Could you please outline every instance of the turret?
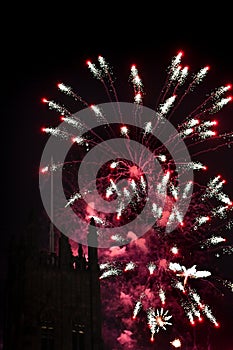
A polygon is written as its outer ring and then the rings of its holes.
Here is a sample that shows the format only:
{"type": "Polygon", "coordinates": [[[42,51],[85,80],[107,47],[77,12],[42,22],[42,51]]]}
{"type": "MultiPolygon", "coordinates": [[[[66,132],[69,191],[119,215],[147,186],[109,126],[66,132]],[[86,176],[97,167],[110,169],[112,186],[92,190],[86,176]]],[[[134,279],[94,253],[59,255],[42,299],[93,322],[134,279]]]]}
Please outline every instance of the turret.
{"type": "Polygon", "coordinates": [[[79,242],[78,255],[79,256],[75,257],[76,269],[86,270],[87,266],[87,263],[86,258],[84,254],[82,244],[80,243],[79,242]]]}
{"type": "Polygon", "coordinates": [[[71,248],[68,237],[63,234],[62,233],[59,239],[59,264],[60,268],[65,269],[70,269],[72,266],[72,259],[73,257],[71,248]]]}

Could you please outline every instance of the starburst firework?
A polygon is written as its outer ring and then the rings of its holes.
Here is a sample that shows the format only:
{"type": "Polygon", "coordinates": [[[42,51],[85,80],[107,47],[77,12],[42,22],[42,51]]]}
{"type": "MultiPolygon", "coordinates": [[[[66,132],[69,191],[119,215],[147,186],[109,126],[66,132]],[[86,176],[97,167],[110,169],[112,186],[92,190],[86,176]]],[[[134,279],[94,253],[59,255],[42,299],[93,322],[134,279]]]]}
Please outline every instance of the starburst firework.
{"type": "MultiPolygon", "coordinates": [[[[205,299],[210,300],[210,295],[223,287],[232,287],[232,282],[216,274],[212,261],[215,257],[232,253],[232,247],[228,244],[224,235],[231,229],[232,201],[223,190],[225,182],[221,175],[216,175],[203,184],[199,172],[208,170],[206,166],[196,159],[199,154],[208,151],[208,147],[202,143],[212,141],[211,147],[215,149],[233,144],[233,136],[231,132],[218,135],[216,129],[217,122],[212,116],[222,110],[231,100],[231,96],[226,96],[231,87],[229,84],[215,89],[200,103],[185,115],[181,123],[176,126],[179,136],[187,145],[194,160],[184,162],[174,161],[166,146],[157,141],[151,132],[156,126],[153,119],[145,121],[141,119],[141,129],[132,125],[123,125],[119,105],[119,124],[110,125],[99,105],[90,105],[70,87],[61,83],[57,85],[60,91],[73,98],[85,108],[91,108],[94,118],[105,123],[101,129],[96,128],[83,134],[85,123],[65,107],[53,101],[43,99],[50,109],[55,110],[62,115],[63,126],[43,128],[44,132],[64,140],[69,140],[73,143],[72,150],[64,163],[43,164],[41,171],[44,175],[63,171],[67,206],[71,206],[74,212],[87,222],[94,216],[97,228],[106,227],[121,227],[136,217],[148,201],[147,194],[152,192],[155,198],[147,207],[149,220],[154,219],[153,227],[140,238],[132,230],[125,236],[119,232],[110,236],[110,249],[99,249],[104,318],[111,328],[113,313],[119,328],[127,328],[127,338],[140,349],[142,338],[140,331],[150,332],[149,339],[154,340],[160,330],[166,331],[167,325],[173,329],[170,335],[170,344],[175,347],[181,347],[180,334],[184,323],[183,314],[192,326],[206,318],[217,328],[219,324],[212,307],[205,299]],[[101,165],[96,181],[98,192],[105,201],[117,201],[116,212],[107,214],[98,207],[98,202],[93,205],[95,198],[91,196],[91,190],[87,188],[81,193],[76,180],[79,167],[90,150],[105,141],[113,138],[132,139],[143,144],[160,164],[163,173],[151,183],[146,180],[151,168],[147,166],[147,160],[144,153],[137,156],[137,163],[132,155],[133,149],[128,149],[129,159],[123,159],[116,154],[115,158],[101,165]],[[176,172],[184,172],[191,170],[195,171],[194,181],[185,183],[181,192],[176,172]],[[184,199],[191,195],[190,205],[184,216],[176,203],[180,197],[184,199]],[[179,224],[174,231],[170,232],[165,231],[176,220],[179,224]],[[111,306],[107,300],[111,288],[114,289],[111,306]],[[64,128],[66,124],[73,127],[73,135],[64,128]],[[83,193],[89,196],[87,201],[82,200],[83,193]]],[[[179,113],[179,108],[189,96],[202,83],[209,71],[209,66],[203,67],[189,79],[189,68],[180,64],[184,54],[180,51],[172,60],[168,70],[167,78],[156,103],[155,111],[159,117],[171,120],[179,113]]],[[[87,65],[94,77],[103,85],[109,100],[119,102],[114,83],[113,74],[104,58],[100,55],[98,59],[99,67],[87,60],[87,65]]],[[[143,104],[144,86],[136,65],[132,65],[129,78],[133,88],[133,101],[135,108],[135,117],[143,104]]],[[[118,341],[125,348],[119,334],[118,341]]]]}

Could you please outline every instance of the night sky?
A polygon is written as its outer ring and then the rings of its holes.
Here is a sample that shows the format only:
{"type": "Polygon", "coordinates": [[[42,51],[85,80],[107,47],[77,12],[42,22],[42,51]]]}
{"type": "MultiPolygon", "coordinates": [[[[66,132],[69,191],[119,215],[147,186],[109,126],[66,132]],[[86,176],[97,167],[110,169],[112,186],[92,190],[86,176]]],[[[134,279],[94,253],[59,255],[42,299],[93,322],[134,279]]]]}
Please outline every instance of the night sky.
{"type": "MultiPolygon", "coordinates": [[[[132,63],[136,63],[140,71],[144,83],[145,101],[153,101],[153,95],[157,97],[165,77],[165,70],[171,59],[180,50],[185,51],[184,60],[194,71],[205,65],[210,65],[210,88],[233,82],[233,58],[230,20],[221,25],[216,23],[213,18],[207,22],[198,22],[198,12],[195,19],[184,25],[183,19],[175,21],[173,26],[167,28],[166,21],[162,27],[149,22],[146,27],[131,18],[124,30],[114,31],[114,27],[121,25],[120,17],[118,23],[109,19],[98,26],[101,17],[97,17],[90,27],[91,33],[87,32],[87,28],[73,21],[70,28],[68,18],[51,18],[35,7],[35,19],[31,9],[27,17],[23,10],[12,19],[13,27],[5,28],[2,33],[1,54],[1,101],[2,181],[2,205],[0,262],[1,310],[2,308],[4,284],[7,268],[7,248],[11,232],[19,233],[26,225],[31,208],[41,211],[42,206],[40,199],[38,181],[38,169],[43,148],[48,137],[40,131],[43,126],[55,126],[58,122],[58,115],[50,110],[40,101],[43,97],[59,100],[61,96],[56,87],[57,83],[61,81],[71,86],[82,96],[91,103],[107,102],[107,98],[103,91],[88,70],[85,61],[90,58],[94,62],[99,54],[105,57],[113,68],[120,100],[130,100],[132,89],[127,86],[130,67],[132,63]]],[[[210,152],[203,157],[213,175],[220,172],[228,180],[224,190],[233,198],[233,150],[224,148],[217,152],[210,152]]],[[[221,127],[227,131],[233,131],[233,112],[232,104],[221,115],[221,127]]],[[[227,328],[219,331],[219,336],[226,337],[227,350],[231,350],[233,319],[232,315],[227,315],[227,328]]]]}

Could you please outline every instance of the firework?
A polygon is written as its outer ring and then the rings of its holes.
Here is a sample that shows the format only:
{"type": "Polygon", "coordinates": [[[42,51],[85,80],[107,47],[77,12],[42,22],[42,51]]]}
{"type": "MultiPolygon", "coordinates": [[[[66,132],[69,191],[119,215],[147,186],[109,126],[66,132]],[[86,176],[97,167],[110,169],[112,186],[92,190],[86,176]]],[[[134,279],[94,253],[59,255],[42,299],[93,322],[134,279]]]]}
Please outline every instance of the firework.
{"type": "MultiPolygon", "coordinates": [[[[63,208],[70,208],[85,222],[89,222],[91,217],[95,219],[100,242],[105,228],[119,228],[108,237],[109,249],[99,249],[101,279],[104,318],[109,328],[113,323],[119,325],[119,335],[116,341],[126,348],[121,340],[127,336],[127,344],[137,344],[137,350],[145,343],[144,334],[148,334],[147,348],[150,349],[150,340],[155,341],[169,329],[168,344],[176,348],[182,347],[184,336],[182,330],[188,323],[192,326],[206,319],[216,328],[220,324],[209,301],[211,296],[218,298],[218,292],[223,286],[232,289],[232,282],[216,273],[212,260],[224,254],[232,254],[232,248],[224,236],[231,229],[233,202],[224,191],[225,180],[219,174],[202,184],[199,172],[206,172],[208,167],[197,160],[188,159],[184,162],[181,158],[179,146],[172,155],[170,149],[185,142],[191,155],[195,158],[200,154],[208,151],[208,141],[211,140],[211,147],[215,149],[231,145],[233,141],[233,133],[217,134],[217,122],[213,115],[220,112],[232,99],[227,93],[231,88],[230,84],[213,89],[203,101],[185,114],[183,121],[176,126],[177,134],[172,134],[165,145],[154,137],[153,132],[163,121],[175,119],[181,105],[202,84],[210,70],[209,66],[204,67],[190,77],[189,68],[180,66],[184,52],[179,52],[172,60],[168,68],[168,74],[156,104],[155,112],[158,119],[143,120],[142,108],[144,95],[144,85],[135,64],[131,66],[129,79],[133,92],[132,102],[134,107],[131,124],[123,123],[121,108],[114,83],[113,73],[103,56],[98,56],[98,66],[89,60],[87,66],[94,78],[100,81],[107,93],[108,100],[117,102],[113,106],[113,113],[119,116],[119,121],[112,126],[100,105],[89,104],[69,87],[62,83],[58,84],[59,90],[90,110],[93,117],[101,127],[92,129],[79,113],[72,114],[68,109],[58,103],[44,98],[42,101],[62,115],[62,124],[55,128],[47,127],[41,131],[73,145],[65,161],[49,164],[41,164],[41,173],[46,182],[46,176],[63,170],[66,201],[59,211],[59,218],[63,218],[63,208]],[[98,158],[94,161],[100,165],[96,178],[82,189],[77,184],[77,174],[88,153],[101,144],[103,153],[110,153],[112,158],[102,164],[98,158]],[[143,236],[130,229],[123,235],[123,227],[138,216],[146,205],[146,220],[154,222],[143,236]],[[105,140],[120,138],[125,143],[132,139],[144,145],[142,152],[137,152],[127,143],[127,157],[123,158],[116,150],[112,152],[110,143],[106,144],[105,140]],[[194,172],[194,179],[181,183],[177,173],[183,173],[194,172]],[[108,203],[116,201],[115,210],[107,212],[101,207],[102,200],[108,203]],[[160,173],[154,174],[153,159],[160,163],[160,173]],[[185,212],[181,209],[186,198],[190,198],[190,204],[185,212]],[[97,195],[92,193],[94,184],[101,198],[96,201],[97,195]],[[111,306],[107,302],[109,291],[115,289],[111,296],[111,306]],[[153,158],[148,158],[145,148],[151,152],[153,158]],[[141,129],[138,125],[133,118],[140,119],[141,129]],[[166,230],[177,222],[174,230],[166,230]],[[124,333],[120,334],[120,329],[125,329],[124,333]],[[116,320],[112,322],[112,314],[116,320]]],[[[65,213],[64,220],[69,223],[69,218],[65,213]]],[[[139,232],[142,223],[138,222],[139,232]]],[[[109,344],[114,347],[112,339],[109,344]]]]}

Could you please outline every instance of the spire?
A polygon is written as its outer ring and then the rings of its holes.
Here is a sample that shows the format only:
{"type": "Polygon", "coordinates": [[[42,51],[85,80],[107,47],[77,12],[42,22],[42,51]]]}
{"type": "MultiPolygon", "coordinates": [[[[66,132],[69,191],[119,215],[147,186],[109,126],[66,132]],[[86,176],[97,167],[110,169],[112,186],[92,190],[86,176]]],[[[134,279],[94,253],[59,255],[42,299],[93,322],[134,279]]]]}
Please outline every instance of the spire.
{"type": "Polygon", "coordinates": [[[54,252],[54,228],[53,221],[54,217],[53,204],[53,159],[51,156],[51,164],[50,168],[51,170],[51,185],[50,202],[50,220],[51,218],[50,224],[49,241],[49,251],[52,255],[54,252]]]}
{"type": "Polygon", "coordinates": [[[98,264],[98,250],[97,252],[98,246],[97,232],[94,219],[93,216],[90,221],[89,230],[87,237],[88,249],[88,258],[89,266],[97,266],[98,264]]]}

